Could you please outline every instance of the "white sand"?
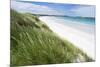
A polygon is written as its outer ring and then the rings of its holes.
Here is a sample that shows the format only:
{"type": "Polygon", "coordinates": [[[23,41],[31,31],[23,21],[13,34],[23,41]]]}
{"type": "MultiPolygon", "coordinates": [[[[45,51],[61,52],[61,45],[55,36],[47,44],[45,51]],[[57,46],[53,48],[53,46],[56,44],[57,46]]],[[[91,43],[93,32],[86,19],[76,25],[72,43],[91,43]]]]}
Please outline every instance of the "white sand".
{"type": "Polygon", "coordinates": [[[81,49],[86,53],[88,53],[86,54],[94,59],[95,59],[95,38],[94,29],[95,31],[94,27],[88,26],[84,24],[81,25],[81,24],[77,26],[77,22],[76,24],[72,23],[68,23],[68,25],[60,23],[62,22],[60,21],[59,21],[53,18],[47,17],[40,17],[40,20],[44,21],[49,27],[51,29],[61,37],[66,39],[67,40],[71,42],[76,46],[81,49]],[[84,30],[89,29],[90,31],[93,30],[91,31],[93,32],[89,33],[86,31],[84,30]],[[87,29],[84,29],[85,28],[87,29]]]}

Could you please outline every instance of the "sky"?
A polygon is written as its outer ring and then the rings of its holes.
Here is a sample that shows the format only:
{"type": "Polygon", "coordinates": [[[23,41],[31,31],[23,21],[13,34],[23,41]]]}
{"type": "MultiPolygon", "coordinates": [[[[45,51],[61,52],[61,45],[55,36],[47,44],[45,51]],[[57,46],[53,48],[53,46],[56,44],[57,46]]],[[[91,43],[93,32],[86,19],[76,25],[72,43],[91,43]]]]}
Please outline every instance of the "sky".
{"type": "Polygon", "coordinates": [[[16,11],[23,12],[27,12],[35,14],[43,14],[47,15],[45,14],[50,15],[59,15],[74,16],[89,17],[95,17],[95,5],[86,5],[72,4],[68,4],[54,3],[40,2],[29,1],[25,1],[11,0],[11,9],[18,10],[16,11]]]}

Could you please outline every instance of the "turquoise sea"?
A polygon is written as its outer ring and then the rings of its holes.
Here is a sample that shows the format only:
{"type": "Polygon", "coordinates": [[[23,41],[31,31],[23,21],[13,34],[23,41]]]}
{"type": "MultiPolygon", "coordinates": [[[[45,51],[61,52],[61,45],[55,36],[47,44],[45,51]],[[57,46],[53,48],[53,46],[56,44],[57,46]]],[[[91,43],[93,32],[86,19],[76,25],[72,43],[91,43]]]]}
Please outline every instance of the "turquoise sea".
{"type": "MultiPolygon", "coordinates": [[[[74,22],[86,24],[93,25],[95,25],[95,18],[83,17],[59,17],[57,18],[64,20],[62,21],[72,21],[74,24],[74,22]]],[[[66,22],[66,23],[67,23],[68,22],[66,22]]]]}
{"type": "Polygon", "coordinates": [[[93,34],[94,36],[95,30],[95,18],[83,17],[67,17],[53,16],[45,16],[49,18],[49,20],[53,20],[51,21],[62,24],[66,26],[68,26],[78,30],[82,31],[86,33],[93,34]]]}

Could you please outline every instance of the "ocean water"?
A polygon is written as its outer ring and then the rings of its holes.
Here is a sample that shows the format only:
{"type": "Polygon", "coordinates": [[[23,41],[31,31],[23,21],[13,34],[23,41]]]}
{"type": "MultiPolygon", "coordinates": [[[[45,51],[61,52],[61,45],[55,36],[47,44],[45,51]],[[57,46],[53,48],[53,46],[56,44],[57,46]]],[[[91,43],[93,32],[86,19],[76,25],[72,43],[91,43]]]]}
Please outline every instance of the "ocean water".
{"type": "Polygon", "coordinates": [[[58,21],[58,22],[62,21],[62,24],[64,22],[65,23],[69,23],[67,22],[74,23],[78,23],[91,25],[95,25],[95,17],[70,17],[68,16],[64,17],[60,16],[62,17],[58,16],[45,16],[43,17],[47,17],[51,18],[51,20],[58,21]],[[53,18],[54,19],[52,19],[52,18],[53,18]]]}
{"type": "MultiPolygon", "coordinates": [[[[60,20],[63,19],[61,20],[67,23],[66,21],[70,21],[68,22],[72,23],[70,22],[77,23],[75,22],[79,23],[91,25],[95,25],[95,18],[83,17],[58,17],[60,20]]],[[[57,18],[57,17],[56,16],[56,18],[57,18]]]]}
{"type": "Polygon", "coordinates": [[[55,16],[57,17],[53,16],[46,16],[50,19],[48,20],[52,20],[54,22],[66,25],[66,26],[73,27],[75,29],[82,31],[86,33],[93,34],[94,36],[95,30],[95,18],[91,18],[87,17],[88,18],[83,17],[85,18],[81,17],[61,17],[55,16]]]}

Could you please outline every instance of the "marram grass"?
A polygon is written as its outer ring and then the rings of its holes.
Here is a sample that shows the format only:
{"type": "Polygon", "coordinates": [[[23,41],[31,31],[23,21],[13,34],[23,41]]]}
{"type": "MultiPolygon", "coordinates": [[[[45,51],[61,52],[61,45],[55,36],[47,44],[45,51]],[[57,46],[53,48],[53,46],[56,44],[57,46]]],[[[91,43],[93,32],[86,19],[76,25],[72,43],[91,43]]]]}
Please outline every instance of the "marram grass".
{"type": "Polygon", "coordinates": [[[11,36],[10,34],[11,42],[11,66],[18,66],[29,65],[33,65],[50,64],[55,64],[66,63],[81,62],[85,62],[94,61],[89,57],[82,51],[76,47],[71,43],[58,37],[54,32],[53,34],[53,31],[49,29],[49,28],[45,23],[38,19],[39,16],[35,16],[31,14],[27,13],[23,13],[23,14],[11,9],[11,36]],[[77,61],[78,60],[80,61],[77,61]]]}

